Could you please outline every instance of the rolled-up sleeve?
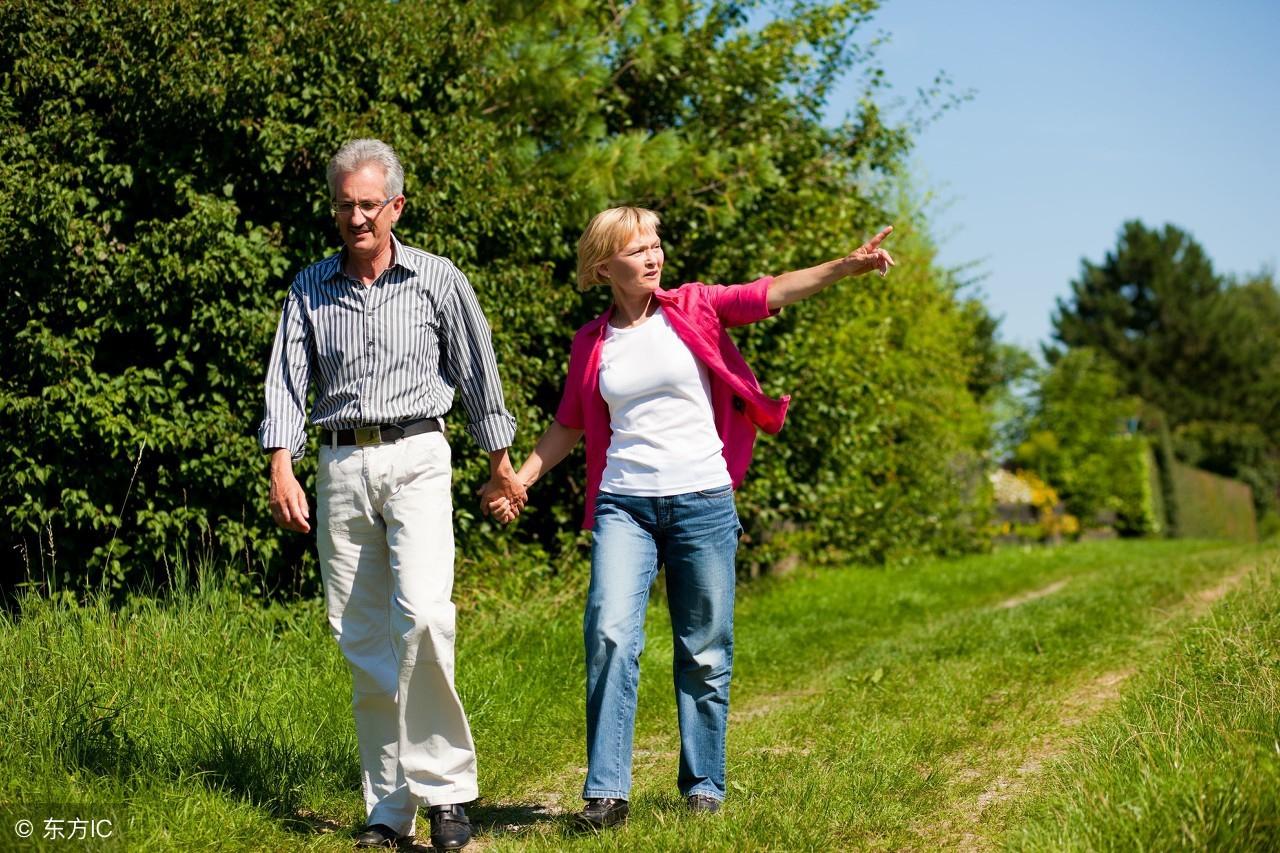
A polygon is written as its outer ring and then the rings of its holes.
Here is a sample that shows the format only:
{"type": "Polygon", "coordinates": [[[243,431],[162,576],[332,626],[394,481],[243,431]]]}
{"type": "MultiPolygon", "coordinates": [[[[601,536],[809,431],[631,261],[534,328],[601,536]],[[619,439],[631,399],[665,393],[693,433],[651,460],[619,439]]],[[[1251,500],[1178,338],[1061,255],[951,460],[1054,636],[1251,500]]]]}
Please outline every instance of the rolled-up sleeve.
{"type": "Polygon", "coordinates": [[[771,311],[768,306],[768,292],[773,276],[766,276],[750,283],[735,285],[707,285],[707,292],[722,323],[728,327],[746,325],[778,314],[777,310],[771,311]]]}
{"type": "Polygon", "coordinates": [[[445,374],[457,389],[467,418],[467,431],[482,448],[490,452],[509,447],[513,442],[515,431],[515,419],[506,409],[501,381],[493,348],[490,329],[472,287],[466,277],[455,268],[452,272],[452,286],[441,307],[442,318],[441,329],[445,374]]]}
{"type": "Polygon", "coordinates": [[[285,300],[273,345],[265,382],[265,414],[259,429],[259,441],[264,452],[279,448],[289,448],[294,459],[301,458],[305,448],[306,399],[311,373],[312,334],[298,293],[292,289],[285,300]]]}

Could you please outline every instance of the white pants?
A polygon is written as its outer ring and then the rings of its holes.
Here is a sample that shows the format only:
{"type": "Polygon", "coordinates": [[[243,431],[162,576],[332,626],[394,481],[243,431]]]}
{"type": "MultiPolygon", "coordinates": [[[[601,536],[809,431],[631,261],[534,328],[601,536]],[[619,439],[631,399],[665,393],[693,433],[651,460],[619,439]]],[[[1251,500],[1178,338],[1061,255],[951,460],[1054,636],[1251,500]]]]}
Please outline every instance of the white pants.
{"type": "Polygon", "coordinates": [[[449,444],[440,432],[432,432],[373,447],[322,447],[319,456],[317,540],[331,630],[352,672],[354,713],[369,824],[383,823],[402,835],[413,834],[417,806],[468,802],[478,797],[474,742],[454,683],[455,608],[451,601],[454,558],[451,495],[451,461],[449,444]]]}

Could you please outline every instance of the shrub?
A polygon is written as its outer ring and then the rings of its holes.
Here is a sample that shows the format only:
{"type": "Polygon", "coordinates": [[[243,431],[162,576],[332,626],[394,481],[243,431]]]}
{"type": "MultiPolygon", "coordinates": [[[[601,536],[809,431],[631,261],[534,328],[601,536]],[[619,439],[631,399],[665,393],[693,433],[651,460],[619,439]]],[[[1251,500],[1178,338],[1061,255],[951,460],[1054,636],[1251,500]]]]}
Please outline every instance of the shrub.
{"type": "Polygon", "coordinates": [[[1126,429],[1135,422],[1140,403],[1121,394],[1119,382],[1105,360],[1089,349],[1074,349],[1062,354],[1041,381],[1026,437],[1016,451],[1017,462],[1055,485],[1069,511],[1088,526],[1101,517],[1113,518],[1117,531],[1126,535],[1142,535],[1159,530],[1151,496],[1146,458],[1148,447],[1145,440],[1126,429]]]}
{"type": "Polygon", "coordinates": [[[1000,468],[992,477],[997,516],[993,533],[996,538],[1016,541],[1025,540],[1044,542],[1057,542],[1065,538],[1077,538],[1081,531],[1079,518],[1065,511],[1056,491],[1032,472],[1020,470],[1011,473],[1000,468]]]}
{"type": "Polygon", "coordinates": [[[1173,432],[1173,440],[1178,458],[1189,465],[1244,482],[1252,489],[1256,509],[1261,514],[1278,509],[1277,490],[1280,486],[1280,457],[1276,447],[1259,425],[1252,423],[1213,421],[1192,421],[1179,425],[1173,432]]]}
{"type": "MultiPolygon", "coordinates": [[[[578,300],[572,287],[573,243],[591,212],[624,200],[658,207],[664,215],[671,280],[740,281],[846,252],[898,210],[886,193],[909,138],[883,122],[868,97],[840,128],[824,127],[820,114],[835,75],[852,67],[879,81],[854,33],[866,19],[862,3],[800,4],[760,30],[746,24],[753,3],[641,1],[616,12],[583,1],[333,4],[319,0],[12,2],[0,9],[0,204],[14,215],[0,236],[0,259],[13,278],[0,313],[0,382],[4,540],[41,569],[107,589],[155,582],[201,553],[233,557],[255,586],[303,590],[316,582],[307,538],[280,534],[267,517],[265,463],[252,437],[261,413],[261,381],[279,306],[295,271],[335,249],[321,170],[331,152],[354,135],[377,135],[397,148],[406,166],[408,207],[398,229],[407,242],[450,257],[471,277],[492,325],[509,403],[520,425],[516,456],[529,449],[557,401],[572,330],[602,308],[603,292],[578,300]]],[[[967,391],[976,318],[934,264],[926,236],[903,229],[904,266],[886,286],[849,286],[740,335],[744,348],[771,390],[798,392],[792,423],[780,438],[766,441],[741,503],[749,533],[757,543],[794,521],[867,558],[970,546],[976,529],[973,464],[983,444],[982,414],[967,391]]],[[[516,532],[497,532],[473,510],[486,461],[464,439],[455,458],[458,543],[468,574],[499,577],[517,552],[531,579],[575,548],[582,474],[580,457],[546,482],[516,532]]],[[[315,451],[299,471],[306,484],[315,451]]]]}

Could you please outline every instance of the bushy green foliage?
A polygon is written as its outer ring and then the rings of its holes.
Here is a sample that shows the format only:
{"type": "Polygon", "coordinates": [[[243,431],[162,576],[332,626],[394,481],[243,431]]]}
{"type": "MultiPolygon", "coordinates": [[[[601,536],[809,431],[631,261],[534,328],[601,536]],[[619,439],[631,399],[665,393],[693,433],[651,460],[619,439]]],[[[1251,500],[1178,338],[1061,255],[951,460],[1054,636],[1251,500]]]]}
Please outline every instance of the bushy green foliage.
{"type": "Polygon", "coordinates": [[[1165,494],[1164,484],[1156,450],[1148,440],[1140,443],[1137,449],[1140,454],[1139,463],[1142,473],[1140,484],[1140,507],[1145,521],[1144,532],[1167,535],[1171,533],[1169,502],[1165,494]]]}
{"type": "Polygon", "coordinates": [[[1018,463],[1034,471],[1058,491],[1070,513],[1077,516],[1086,527],[1095,523],[1100,515],[1114,513],[1117,530],[1133,536],[1156,531],[1158,525],[1151,498],[1143,495],[1149,488],[1149,475],[1144,462],[1148,445],[1127,427],[1136,420],[1139,402],[1122,394],[1120,382],[1106,360],[1088,348],[1068,350],[1042,377],[1033,414],[1026,426],[1026,437],[1015,452],[1018,463]]]}
{"type": "Polygon", "coordinates": [[[989,441],[987,416],[966,386],[975,364],[970,355],[972,318],[931,268],[932,249],[919,231],[895,232],[895,257],[903,261],[888,279],[862,278],[787,309],[781,319],[758,326],[748,340],[768,390],[794,393],[787,426],[779,436],[762,440],[741,498],[760,530],[798,524],[813,540],[871,562],[922,551],[955,552],[979,547],[990,501],[982,451],[989,441]]]}
{"type": "MultiPolygon", "coordinates": [[[[315,580],[297,568],[310,542],[274,530],[265,511],[266,467],[253,438],[271,332],[292,274],[336,248],[321,171],[332,150],[354,136],[379,136],[397,148],[406,167],[408,205],[398,231],[407,242],[450,257],[472,278],[491,323],[510,405],[520,425],[516,456],[529,448],[556,403],[572,330],[603,307],[603,292],[579,300],[570,285],[574,241],[590,214],[609,203],[638,202],[662,210],[670,281],[741,281],[845,253],[891,217],[885,188],[909,142],[903,131],[885,125],[868,97],[835,129],[818,120],[835,75],[851,68],[877,84],[860,31],[871,2],[796,3],[761,29],[747,26],[754,3],[643,0],[617,8],[586,2],[384,3],[150,0],[129,3],[12,1],[0,8],[0,206],[10,217],[0,236],[0,259],[13,278],[0,313],[0,382],[4,542],[46,574],[53,568],[78,582],[119,588],[196,551],[230,556],[268,587],[282,588],[315,580]]],[[[757,542],[789,522],[816,525],[834,542],[867,557],[967,544],[965,477],[954,470],[980,446],[980,417],[966,391],[981,316],[961,307],[921,237],[902,242],[914,271],[875,286],[851,286],[743,335],[744,348],[771,390],[798,392],[792,424],[780,439],[765,443],[741,512],[757,542]]],[[[540,486],[532,511],[513,532],[496,532],[474,512],[472,491],[485,475],[483,455],[461,446],[455,495],[463,573],[527,566],[532,580],[571,550],[582,488],[579,458],[540,486]]]]}

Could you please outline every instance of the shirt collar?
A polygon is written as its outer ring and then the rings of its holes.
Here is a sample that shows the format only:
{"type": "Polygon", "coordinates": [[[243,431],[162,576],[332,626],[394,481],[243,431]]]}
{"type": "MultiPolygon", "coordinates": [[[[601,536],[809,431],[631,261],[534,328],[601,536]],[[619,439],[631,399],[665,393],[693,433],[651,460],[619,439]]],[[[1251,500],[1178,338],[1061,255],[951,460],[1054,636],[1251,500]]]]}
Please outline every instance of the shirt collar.
{"type": "MultiPolygon", "coordinates": [[[[342,270],[348,251],[345,245],[337,253],[329,257],[326,262],[330,265],[323,278],[327,281],[346,277],[342,270]]],[[[412,268],[405,263],[405,249],[394,233],[391,234],[392,260],[388,268],[398,267],[404,271],[412,273],[412,268]]]]}

